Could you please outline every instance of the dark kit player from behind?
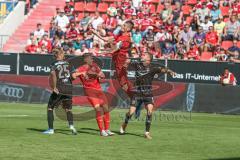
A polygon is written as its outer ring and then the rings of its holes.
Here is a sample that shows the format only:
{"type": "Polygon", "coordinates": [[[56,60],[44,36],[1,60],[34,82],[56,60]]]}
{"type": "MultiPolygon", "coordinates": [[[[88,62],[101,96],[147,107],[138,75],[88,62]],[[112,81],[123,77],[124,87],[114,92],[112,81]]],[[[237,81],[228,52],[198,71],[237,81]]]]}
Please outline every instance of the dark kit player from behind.
{"type": "Polygon", "coordinates": [[[54,56],[56,61],[52,63],[51,68],[51,70],[49,78],[49,84],[52,90],[52,93],[49,99],[47,110],[47,115],[48,125],[49,129],[42,133],[47,134],[54,134],[54,130],[53,126],[54,116],[53,112],[54,108],[59,106],[61,105],[66,112],[67,118],[68,124],[69,122],[69,127],[73,134],[77,134],[77,132],[73,125],[73,115],[71,110],[72,108],[72,81],[71,74],[72,70],[70,64],[64,58],[64,51],[60,48],[58,48],[53,50],[53,52],[52,52],[54,56]]]}
{"type": "Polygon", "coordinates": [[[148,53],[143,53],[141,57],[141,61],[135,61],[130,63],[133,67],[135,72],[135,76],[136,78],[134,86],[131,91],[133,96],[131,97],[130,108],[128,112],[126,115],[124,123],[121,125],[120,132],[122,134],[124,134],[129,120],[130,120],[133,114],[135,113],[136,109],[137,102],[141,101],[144,104],[147,111],[145,129],[145,138],[149,139],[153,139],[150,135],[150,128],[152,119],[152,115],[154,108],[153,94],[152,87],[152,83],[155,74],[163,74],[167,73],[173,76],[176,73],[171,70],[165,67],[157,67],[152,64],[151,63],[152,57],[153,56],[148,53]]]}

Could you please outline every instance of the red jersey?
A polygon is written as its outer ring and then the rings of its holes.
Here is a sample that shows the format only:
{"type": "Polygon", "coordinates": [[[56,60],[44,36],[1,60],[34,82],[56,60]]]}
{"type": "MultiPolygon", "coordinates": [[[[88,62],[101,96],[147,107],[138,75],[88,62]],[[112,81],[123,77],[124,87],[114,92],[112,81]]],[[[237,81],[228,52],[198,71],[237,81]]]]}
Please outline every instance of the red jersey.
{"type": "Polygon", "coordinates": [[[223,84],[227,85],[226,84],[236,85],[236,81],[237,83],[235,76],[234,77],[233,73],[229,72],[230,73],[224,74],[222,75],[220,80],[223,84]]]}
{"type": "Polygon", "coordinates": [[[127,7],[131,6],[130,2],[123,2],[122,7],[125,8],[129,8],[127,7]]]}
{"type": "Polygon", "coordinates": [[[95,63],[94,62],[91,66],[87,64],[86,64],[82,66],[77,69],[78,72],[86,72],[86,76],[81,75],[79,76],[80,80],[81,81],[84,88],[85,89],[92,89],[101,90],[101,86],[100,83],[99,78],[92,76],[90,75],[94,73],[94,74],[98,74],[102,71],[101,70],[97,64],[95,63]]]}
{"type": "Polygon", "coordinates": [[[29,53],[36,53],[38,49],[38,46],[34,45],[30,45],[26,46],[25,50],[29,53]]]}
{"type": "Polygon", "coordinates": [[[217,32],[208,32],[206,35],[206,42],[212,44],[212,45],[216,45],[218,41],[218,37],[217,32]]]}
{"type": "Polygon", "coordinates": [[[108,28],[110,28],[108,27],[113,28],[117,26],[117,22],[116,18],[112,17],[108,18],[105,20],[106,27],[108,28]]]}
{"type": "Polygon", "coordinates": [[[193,48],[189,50],[188,54],[188,58],[190,58],[191,60],[191,58],[195,60],[199,60],[200,59],[199,54],[199,52],[197,46],[194,46],[193,48]]]}
{"type": "Polygon", "coordinates": [[[66,34],[66,38],[71,39],[76,39],[78,35],[78,31],[75,29],[73,29],[69,28],[71,29],[67,30],[66,34]]]}
{"type": "Polygon", "coordinates": [[[40,49],[42,46],[46,46],[47,49],[50,53],[52,49],[52,45],[50,40],[46,40],[42,39],[43,40],[39,41],[39,42],[38,44],[40,49]]]}
{"type": "Polygon", "coordinates": [[[148,27],[152,25],[152,20],[150,19],[142,19],[141,22],[141,26],[142,24],[141,30],[143,31],[148,27]]]}
{"type": "Polygon", "coordinates": [[[132,8],[127,8],[124,10],[124,14],[125,14],[127,18],[130,18],[134,12],[134,9],[132,8]]]}
{"type": "Polygon", "coordinates": [[[114,53],[117,54],[127,55],[131,45],[131,37],[130,33],[125,33],[123,34],[122,34],[118,36],[115,37],[115,42],[116,44],[120,42],[122,42],[122,44],[120,48],[117,52],[114,53]]]}
{"type": "Polygon", "coordinates": [[[212,2],[208,2],[206,5],[206,7],[210,10],[214,9],[213,8],[213,3],[212,2]]]}
{"type": "Polygon", "coordinates": [[[143,0],[142,3],[145,7],[150,8],[151,3],[150,2],[149,0],[143,0]]]}

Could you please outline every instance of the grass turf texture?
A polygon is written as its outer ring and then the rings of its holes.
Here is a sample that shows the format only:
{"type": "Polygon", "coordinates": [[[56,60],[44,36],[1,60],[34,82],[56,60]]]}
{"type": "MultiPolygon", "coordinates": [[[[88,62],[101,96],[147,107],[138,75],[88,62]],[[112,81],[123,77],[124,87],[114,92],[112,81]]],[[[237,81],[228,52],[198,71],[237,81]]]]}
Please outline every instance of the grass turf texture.
{"type": "MultiPolygon", "coordinates": [[[[240,116],[223,115],[196,113],[192,113],[192,120],[181,118],[176,120],[164,118],[154,118],[151,131],[154,140],[147,140],[143,138],[144,122],[142,120],[130,122],[127,130],[129,134],[123,135],[116,135],[112,137],[100,137],[98,132],[96,123],[94,119],[86,121],[75,122],[75,126],[78,130],[79,134],[77,136],[71,135],[65,122],[55,117],[54,125],[56,129],[56,134],[52,135],[43,135],[41,132],[47,128],[46,113],[46,105],[17,104],[15,103],[0,103],[0,160],[10,160],[14,159],[21,160],[43,160],[47,159],[58,160],[119,160],[127,159],[142,160],[192,160],[215,159],[240,159],[240,116]],[[20,115],[29,115],[27,116],[18,116],[20,115]]],[[[122,117],[127,110],[116,109],[111,112],[112,121],[110,126],[113,131],[117,132],[122,121],[122,117]]],[[[79,107],[74,107],[74,113],[87,111],[86,110],[79,107]]],[[[190,116],[186,113],[176,112],[172,114],[176,116],[182,114],[186,117],[190,116]]],[[[171,115],[169,112],[163,112],[160,114],[171,115]]]]}

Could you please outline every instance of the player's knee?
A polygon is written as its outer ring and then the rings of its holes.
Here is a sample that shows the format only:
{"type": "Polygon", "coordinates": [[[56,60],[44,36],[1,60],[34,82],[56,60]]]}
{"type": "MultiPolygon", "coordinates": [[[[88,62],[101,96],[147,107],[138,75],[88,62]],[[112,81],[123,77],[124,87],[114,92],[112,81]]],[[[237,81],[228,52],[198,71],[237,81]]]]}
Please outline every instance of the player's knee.
{"type": "Polygon", "coordinates": [[[95,105],[94,108],[96,111],[101,111],[101,109],[100,105],[95,105]]]}
{"type": "Polygon", "coordinates": [[[53,111],[53,109],[52,108],[48,108],[48,111],[53,111]]]}

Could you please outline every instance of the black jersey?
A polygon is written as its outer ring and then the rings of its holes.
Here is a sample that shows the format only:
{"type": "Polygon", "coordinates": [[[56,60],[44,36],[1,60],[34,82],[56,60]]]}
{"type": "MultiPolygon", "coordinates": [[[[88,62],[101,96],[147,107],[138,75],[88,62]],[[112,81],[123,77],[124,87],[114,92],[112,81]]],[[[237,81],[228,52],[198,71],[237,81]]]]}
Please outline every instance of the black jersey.
{"type": "Polygon", "coordinates": [[[59,60],[61,61],[56,61],[51,64],[51,71],[55,71],[57,79],[57,89],[58,89],[60,93],[65,94],[71,94],[72,90],[72,84],[71,73],[73,70],[69,63],[70,62],[68,62],[64,60],[59,60]]]}
{"type": "Polygon", "coordinates": [[[156,65],[151,64],[147,66],[146,66],[141,62],[134,61],[132,65],[133,65],[133,68],[135,68],[135,84],[134,91],[138,96],[142,96],[153,97],[152,90],[152,82],[154,78],[154,75],[157,74],[161,73],[161,68],[156,66],[156,65]]]}

